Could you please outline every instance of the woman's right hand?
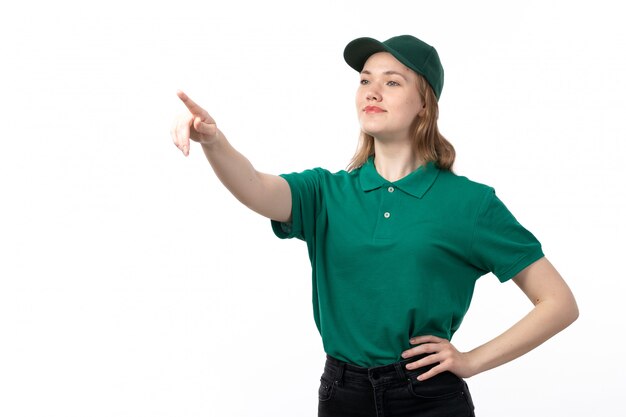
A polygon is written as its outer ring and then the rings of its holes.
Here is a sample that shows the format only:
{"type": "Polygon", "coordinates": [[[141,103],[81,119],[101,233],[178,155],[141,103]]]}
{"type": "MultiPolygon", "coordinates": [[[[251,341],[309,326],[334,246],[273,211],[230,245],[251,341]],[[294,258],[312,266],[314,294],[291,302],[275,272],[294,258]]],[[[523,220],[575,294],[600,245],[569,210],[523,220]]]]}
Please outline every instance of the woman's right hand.
{"type": "Polygon", "coordinates": [[[178,91],[177,94],[180,99],[185,105],[190,112],[187,114],[183,114],[175,118],[170,131],[172,139],[176,147],[182,151],[185,156],[189,155],[190,139],[202,144],[209,144],[216,141],[219,136],[219,131],[214,120],[209,113],[193,101],[183,91],[178,91]]]}
{"type": "Polygon", "coordinates": [[[182,91],[177,91],[178,96],[190,112],[175,119],[171,129],[171,135],[174,143],[186,157],[189,153],[190,139],[202,144],[205,155],[219,179],[234,196],[245,205],[254,211],[268,218],[282,222],[287,222],[291,221],[292,203],[290,186],[285,179],[279,176],[258,172],[252,165],[248,159],[232,147],[222,132],[217,128],[215,120],[202,108],[194,102],[182,91]]]}

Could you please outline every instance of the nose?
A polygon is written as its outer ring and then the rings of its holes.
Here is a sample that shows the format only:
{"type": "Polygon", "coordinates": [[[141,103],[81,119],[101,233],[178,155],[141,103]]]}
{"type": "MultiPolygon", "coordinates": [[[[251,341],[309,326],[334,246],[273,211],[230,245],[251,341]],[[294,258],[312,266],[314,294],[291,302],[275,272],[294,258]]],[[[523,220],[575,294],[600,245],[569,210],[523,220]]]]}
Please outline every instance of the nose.
{"type": "Polygon", "coordinates": [[[380,94],[373,90],[369,90],[366,95],[366,99],[369,101],[380,101],[380,94]]]}

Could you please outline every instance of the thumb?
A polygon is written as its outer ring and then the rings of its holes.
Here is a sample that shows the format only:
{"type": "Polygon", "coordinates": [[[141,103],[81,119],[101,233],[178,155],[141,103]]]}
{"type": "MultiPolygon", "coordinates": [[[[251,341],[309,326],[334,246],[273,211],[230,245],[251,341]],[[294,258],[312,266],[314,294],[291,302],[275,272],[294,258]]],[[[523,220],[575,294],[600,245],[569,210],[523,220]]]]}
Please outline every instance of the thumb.
{"type": "Polygon", "coordinates": [[[201,117],[195,116],[193,123],[194,128],[198,133],[209,136],[214,136],[217,132],[217,127],[215,123],[207,123],[202,121],[201,117]]]}

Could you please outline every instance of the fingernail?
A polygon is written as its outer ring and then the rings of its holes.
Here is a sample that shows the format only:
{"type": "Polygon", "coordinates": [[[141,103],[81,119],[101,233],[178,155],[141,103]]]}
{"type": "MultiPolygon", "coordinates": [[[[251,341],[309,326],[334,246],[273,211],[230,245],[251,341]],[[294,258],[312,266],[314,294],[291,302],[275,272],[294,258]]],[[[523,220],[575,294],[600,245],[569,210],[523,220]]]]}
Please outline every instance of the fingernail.
{"type": "Polygon", "coordinates": [[[404,352],[400,355],[404,358],[406,358],[408,356],[406,352],[404,352]]]}

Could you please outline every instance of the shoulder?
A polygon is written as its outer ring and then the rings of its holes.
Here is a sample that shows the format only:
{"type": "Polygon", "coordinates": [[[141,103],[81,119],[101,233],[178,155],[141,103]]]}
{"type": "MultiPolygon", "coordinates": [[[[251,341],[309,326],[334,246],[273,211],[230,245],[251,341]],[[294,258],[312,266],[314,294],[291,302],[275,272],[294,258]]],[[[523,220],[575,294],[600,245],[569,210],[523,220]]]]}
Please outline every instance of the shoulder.
{"type": "Polygon", "coordinates": [[[482,200],[495,193],[494,189],[492,186],[479,182],[473,180],[465,176],[457,174],[448,170],[440,170],[437,182],[438,188],[447,193],[456,195],[456,198],[468,198],[472,200],[482,200]]]}
{"type": "Polygon", "coordinates": [[[348,184],[355,181],[358,177],[358,173],[354,171],[349,172],[342,170],[334,172],[322,167],[317,167],[304,170],[304,171],[281,174],[280,176],[287,180],[292,187],[305,184],[319,188],[323,188],[340,186],[343,184],[348,184]]]}
{"type": "Polygon", "coordinates": [[[311,168],[300,171],[293,172],[289,173],[281,174],[281,176],[305,176],[325,178],[340,178],[352,175],[354,172],[349,172],[342,170],[334,172],[322,167],[314,167],[316,168],[311,168]]]}

